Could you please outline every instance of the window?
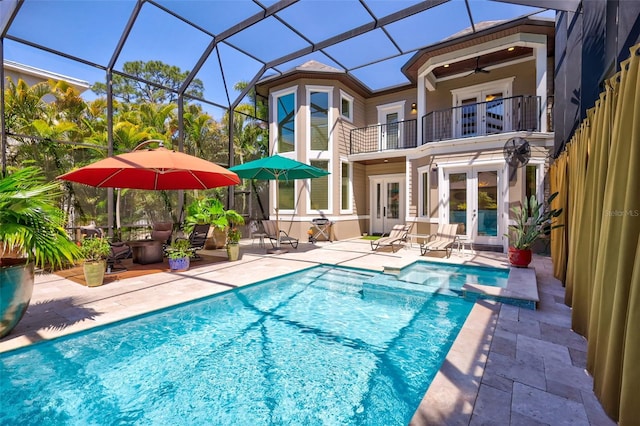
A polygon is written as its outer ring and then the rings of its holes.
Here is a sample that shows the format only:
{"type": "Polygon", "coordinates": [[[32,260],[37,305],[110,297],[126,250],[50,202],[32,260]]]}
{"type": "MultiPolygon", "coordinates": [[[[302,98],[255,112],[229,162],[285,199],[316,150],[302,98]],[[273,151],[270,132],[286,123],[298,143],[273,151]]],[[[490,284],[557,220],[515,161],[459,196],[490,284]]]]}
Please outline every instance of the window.
{"type": "Polygon", "coordinates": [[[353,104],[354,98],[342,91],[340,91],[341,96],[340,111],[341,117],[345,119],[350,122],[354,121],[353,120],[353,104]]]}
{"type": "Polygon", "coordinates": [[[277,181],[279,194],[278,195],[278,208],[281,210],[294,210],[295,206],[295,189],[294,180],[286,180],[282,181],[277,181]]]}
{"type": "Polygon", "coordinates": [[[430,186],[429,188],[430,174],[429,167],[424,167],[419,169],[418,168],[419,180],[419,215],[422,217],[430,217],[429,200],[430,186]]]}
{"type": "Polygon", "coordinates": [[[295,94],[293,91],[285,94],[275,96],[276,107],[277,137],[277,152],[281,153],[286,152],[291,152],[295,150],[295,111],[296,107],[295,94]]]}
{"type": "Polygon", "coordinates": [[[537,175],[538,165],[527,165],[526,168],[525,186],[525,190],[526,200],[530,200],[531,196],[538,196],[538,190],[537,175]]]}
{"type": "Polygon", "coordinates": [[[351,195],[350,174],[350,164],[347,162],[341,162],[341,211],[351,211],[352,207],[351,195]]]}
{"type": "MultiPolygon", "coordinates": [[[[310,179],[310,210],[329,210],[329,176],[326,175],[318,178],[310,179]]],[[[315,167],[319,168],[323,170],[328,170],[329,162],[325,160],[311,160],[310,164],[315,167]]]]}
{"type": "Polygon", "coordinates": [[[327,92],[311,91],[309,97],[310,123],[310,149],[317,151],[327,151],[329,144],[329,93],[327,92]]]}

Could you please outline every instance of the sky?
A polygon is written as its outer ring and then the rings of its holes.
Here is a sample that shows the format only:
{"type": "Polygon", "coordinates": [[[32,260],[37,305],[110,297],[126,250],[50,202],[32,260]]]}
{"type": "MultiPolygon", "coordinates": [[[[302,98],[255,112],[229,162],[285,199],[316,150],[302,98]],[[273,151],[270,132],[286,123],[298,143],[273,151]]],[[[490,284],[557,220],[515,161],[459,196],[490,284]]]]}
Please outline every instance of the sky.
{"type": "MultiPolygon", "coordinates": [[[[272,61],[373,21],[372,14],[379,19],[407,7],[422,3],[417,0],[366,0],[367,10],[356,0],[302,0],[228,38],[215,48],[196,76],[204,83],[206,100],[225,107],[239,95],[232,87],[236,82],[252,80],[266,62],[272,61]],[[303,33],[305,39],[296,35],[291,28],[303,33]]],[[[105,68],[111,60],[136,4],[135,0],[26,0],[8,31],[8,37],[4,42],[4,58],[92,83],[105,80],[105,68]],[[88,64],[74,61],[15,40],[21,40],[85,60],[88,64]]],[[[428,10],[325,49],[326,54],[317,52],[279,64],[276,68],[267,70],[264,77],[285,71],[312,59],[339,69],[345,68],[373,91],[408,83],[400,69],[418,49],[436,43],[470,26],[467,10],[463,0],[452,0],[428,10]],[[383,63],[373,63],[383,58],[389,58],[383,63]]],[[[144,3],[120,54],[116,59],[114,69],[119,70],[125,62],[136,60],[159,60],[179,67],[184,71],[194,69],[213,37],[262,11],[260,5],[251,0],[156,0],[156,3],[144,3]],[[188,25],[184,20],[192,21],[198,28],[188,25]]],[[[475,23],[488,20],[512,19],[540,9],[488,0],[469,0],[471,11],[475,23]]],[[[548,11],[538,16],[554,19],[555,13],[548,11]]],[[[260,0],[265,7],[271,6],[276,0],[260,0]]],[[[82,96],[88,100],[96,97],[89,91],[82,96]]]]}

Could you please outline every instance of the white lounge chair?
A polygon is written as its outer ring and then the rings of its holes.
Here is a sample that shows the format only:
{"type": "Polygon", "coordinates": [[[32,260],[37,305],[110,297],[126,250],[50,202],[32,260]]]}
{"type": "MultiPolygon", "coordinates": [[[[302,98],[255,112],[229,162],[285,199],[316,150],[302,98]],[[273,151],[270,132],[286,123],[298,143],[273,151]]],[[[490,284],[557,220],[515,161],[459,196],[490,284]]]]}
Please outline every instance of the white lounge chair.
{"type": "Polygon", "coordinates": [[[421,250],[421,255],[425,255],[427,252],[434,251],[445,251],[448,259],[451,255],[454,243],[457,241],[457,234],[458,224],[440,224],[436,233],[431,235],[428,240],[421,244],[420,248],[421,250]]]}
{"type": "Polygon", "coordinates": [[[376,250],[381,247],[391,247],[393,252],[395,252],[397,247],[399,248],[406,241],[410,226],[406,225],[394,225],[393,227],[387,236],[384,235],[380,238],[376,240],[371,240],[371,246],[372,250],[376,250]]]}

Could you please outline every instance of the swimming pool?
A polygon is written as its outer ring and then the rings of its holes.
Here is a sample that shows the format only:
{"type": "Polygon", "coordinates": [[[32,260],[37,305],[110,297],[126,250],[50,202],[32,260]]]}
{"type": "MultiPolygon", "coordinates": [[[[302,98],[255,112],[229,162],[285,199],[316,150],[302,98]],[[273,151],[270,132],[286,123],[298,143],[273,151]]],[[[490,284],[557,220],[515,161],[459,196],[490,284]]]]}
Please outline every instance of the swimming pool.
{"type": "Polygon", "coordinates": [[[364,285],[384,275],[363,270],[321,266],[91,331],[83,332],[0,355],[0,424],[299,424],[350,424],[387,425],[408,423],[473,305],[461,298],[432,293],[389,292],[389,288],[364,285]]]}

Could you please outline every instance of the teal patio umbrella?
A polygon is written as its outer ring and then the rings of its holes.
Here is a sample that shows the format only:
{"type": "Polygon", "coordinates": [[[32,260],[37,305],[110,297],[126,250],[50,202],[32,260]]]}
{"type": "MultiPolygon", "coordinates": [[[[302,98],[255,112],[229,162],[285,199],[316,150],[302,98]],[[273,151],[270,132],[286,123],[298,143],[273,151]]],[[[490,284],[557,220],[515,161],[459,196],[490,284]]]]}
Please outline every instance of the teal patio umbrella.
{"type": "MultiPolygon", "coordinates": [[[[288,158],[276,154],[274,155],[231,167],[230,166],[229,170],[236,173],[240,178],[247,179],[270,180],[286,181],[300,179],[311,179],[329,175],[328,171],[288,158]]],[[[280,249],[278,204],[279,200],[278,185],[276,185],[276,205],[275,210],[276,214],[277,242],[277,248],[280,249]]]]}

